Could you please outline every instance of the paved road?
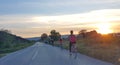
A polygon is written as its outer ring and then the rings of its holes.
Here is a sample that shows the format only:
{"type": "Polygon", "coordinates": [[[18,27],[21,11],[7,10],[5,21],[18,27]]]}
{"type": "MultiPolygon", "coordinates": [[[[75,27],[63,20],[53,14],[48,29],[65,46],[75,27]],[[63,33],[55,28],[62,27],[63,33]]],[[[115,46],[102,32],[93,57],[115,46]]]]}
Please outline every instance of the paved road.
{"type": "Polygon", "coordinates": [[[76,59],[72,56],[69,56],[69,52],[66,50],[61,50],[60,48],[56,47],[55,47],[48,45],[38,42],[32,46],[22,50],[9,54],[6,56],[1,58],[0,61],[0,65],[114,65],[106,62],[105,62],[95,59],[92,58],[81,54],[78,54],[77,58],[76,59]]]}

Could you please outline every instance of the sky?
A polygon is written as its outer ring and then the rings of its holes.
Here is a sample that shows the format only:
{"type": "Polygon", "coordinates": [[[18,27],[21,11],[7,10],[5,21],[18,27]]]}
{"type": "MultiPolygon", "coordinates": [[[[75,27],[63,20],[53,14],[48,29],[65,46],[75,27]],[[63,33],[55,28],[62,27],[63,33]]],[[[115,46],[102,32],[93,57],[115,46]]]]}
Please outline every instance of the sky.
{"type": "Polygon", "coordinates": [[[11,31],[12,33],[25,38],[32,37],[36,37],[41,36],[42,33],[46,33],[49,35],[51,30],[55,29],[55,30],[59,32],[63,35],[64,34],[69,34],[70,29],[71,30],[74,30],[76,35],[80,30],[85,29],[89,31],[93,30],[97,30],[97,31],[102,33],[102,31],[111,32],[120,32],[120,0],[0,0],[0,29],[7,29],[11,31]]]}

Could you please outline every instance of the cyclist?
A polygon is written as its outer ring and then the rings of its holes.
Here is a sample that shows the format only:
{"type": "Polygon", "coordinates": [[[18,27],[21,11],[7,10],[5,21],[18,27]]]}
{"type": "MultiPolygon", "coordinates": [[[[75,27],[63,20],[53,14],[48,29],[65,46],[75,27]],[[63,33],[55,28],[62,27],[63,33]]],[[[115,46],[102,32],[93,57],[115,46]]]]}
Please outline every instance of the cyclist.
{"type": "Polygon", "coordinates": [[[69,51],[71,56],[71,52],[73,51],[72,47],[74,47],[74,52],[75,50],[76,41],[76,37],[73,33],[73,29],[72,31],[71,29],[69,37],[69,43],[70,41],[69,46],[69,51]]]}
{"type": "Polygon", "coordinates": [[[62,46],[63,42],[62,38],[59,39],[61,50],[62,48],[63,44],[62,46]]]}

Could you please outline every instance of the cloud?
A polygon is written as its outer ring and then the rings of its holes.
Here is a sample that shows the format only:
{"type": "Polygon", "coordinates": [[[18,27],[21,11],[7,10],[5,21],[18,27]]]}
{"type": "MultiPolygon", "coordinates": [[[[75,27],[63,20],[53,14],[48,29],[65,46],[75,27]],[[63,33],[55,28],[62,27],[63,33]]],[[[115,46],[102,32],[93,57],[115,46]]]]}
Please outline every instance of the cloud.
{"type": "Polygon", "coordinates": [[[120,8],[119,6],[120,2],[119,0],[31,0],[27,1],[29,0],[24,1],[26,0],[18,1],[13,0],[9,1],[0,1],[0,15],[9,14],[29,14],[34,15],[34,14],[38,15],[36,14],[41,15],[50,15],[65,14],[74,14],[83,12],[87,12],[92,10],[103,9],[116,8],[120,8]]]}
{"type": "Polygon", "coordinates": [[[49,16],[40,16],[36,15],[38,16],[34,15],[6,15],[0,16],[0,22],[1,26],[3,24],[7,24],[15,26],[15,27],[12,28],[18,27],[16,26],[18,25],[20,27],[19,25],[21,25],[21,28],[24,24],[25,27],[35,27],[33,26],[38,27],[43,27],[47,26],[45,27],[56,26],[54,27],[61,26],[67,26],[75,24],[79,24],[84,25],[82,24],[86,25],[88,22],[88,24],[90,23],[94,23],[107,22],[120,20],[120,9],[106,9],[102,10],[96,10],[84,13],[76,14],[63,15],[49,16]],[[66,23],[68,24],[63,24],[66,23]]]}
{"type": "Polygon", "coordinates": [[[120,1],[120,0],[58,0],[44,1],[36,1],[33,0],[29,1],[23,1],[17,2],[3,3],[1,2],[0,4],[2,9],[3,7],[6,8],[4,7],[9,8],[22,8],[20,7],[25,8],[34,8],[32,7],[36,8],[40,8],[53,7],[57,7],[70,6],[75,6],[79,7],[80,5],[84,6],[83,5],[85,6],[90,5],[100,4],[113,3],[119,3],[120,1]]]}
{"type": "MultiPolygon", "coordinates": [[[[73,7],[74,6],[78,7],[85,6],[83,7],[87,6],[96,5],[96,3],[99,8],[100,5],[99,4],[104,4],[105,6],[105,3],[107,7],[108,4],[112,4],[120,2],[119,0],[83,0],[85,1],[81,0],[58,0],[56,1],[52,0],[54,1],[50,1],[46,2],[48,1],[38,2],[23,2],[19,4],[19,5],[23,7],[27,7],[30,8],[28,7],[32,8],[30,7],[34,8],[32,7],[36,8],[40,8],[53,7],[51,8],[56,7],[54,8],[59,7],[73,7]]],[[[103,5],[101,5],[101,6],[102,6],[103,5]]]]}
{"type": "Polygon", "coordinates": [[[64,25],[65,24],[61,24],[65,22],[69,24],[79,23],[83,23],[88,22],[86,23],[91,22],[97,22],[95,21],[99,22],[103,22],[107,21],[105,22],[109,21],[120,20],[120,11],[119,13],[120,9],[105,9],[103,10],[98,10],[92,11],[85,13],[76,14],[64,15],[50,16],[41,16],[35,17],[32,19],[39,23],[40,22],[44,22],[54,24],[52,23],[56,24],[60,24],[64,25]]]}
{"type": "Polygon", "coordinates": [[[105,9],[101,10],[97,10],[81,13],[77,14],[61,15],[50,16],[34,15],[1,15],[0,18],[0,26],[1,26],[0,28],[4,28],[9,29],[13,31],[13,33],[17,34],[21,36],[28,37],[29,35],[31,36],[32,34],[36,36],[39,35],[44,32],[49,33],[50,30],[55,29],[63,33],[72,29],[76,31],[80,30],[81,29],[85,29],[89,30],[96,29],[96,26],[97,24],[106,22],[111,23],[114,27],[112,28],[117,28],[117,29],[120,27],[115,27],[119,24],[120,26],[120,13],[120,9],[105,9]]]}

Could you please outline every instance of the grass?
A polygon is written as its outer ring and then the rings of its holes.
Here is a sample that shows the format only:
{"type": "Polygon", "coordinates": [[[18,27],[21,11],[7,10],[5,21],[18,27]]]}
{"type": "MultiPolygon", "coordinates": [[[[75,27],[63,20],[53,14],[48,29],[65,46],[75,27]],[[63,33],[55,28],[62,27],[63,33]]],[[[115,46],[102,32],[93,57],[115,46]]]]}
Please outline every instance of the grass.
{"type": "MultiPolygon", "coordinates": [[[[79,53],[92,57],[98,59],[108,62],[112,63],[116,65],[120,65],[120,43],[119,45],[120,39],[118,38],[116,38],[108,36],[102,36],[104,37],[96,38],[87,38],[83,39],[83,38],[77,40],[77,48],[79,53]]],[[[67,49],[68,49],[69,43],[68,41],[64,40],[63,43],[64,48],[67,49]]],[[[56,40],[55,45],[57,45],[58,47],[59,43],[58,40],[57,42],[56,40]]]]}
{"type": "Polygon", "coordinates": [[[14,47],[6,48],[0,48],[0,58],[7,55],[8,54],[12,52],[14,52],[18,50],[23,49],[32,45],[33,45],[33,42],[29,43],[21,43],[20,45],[20,43],[13,46],[14,47]]]}
{"type": "Polygon", "coordinates": [[[9,53],[1,53],[0,56],[0,58],[7,55],[9,53]]]}

